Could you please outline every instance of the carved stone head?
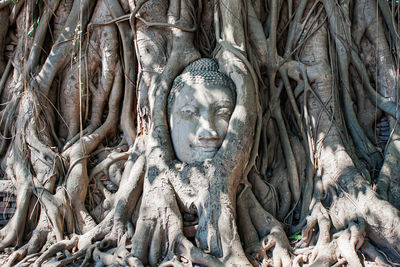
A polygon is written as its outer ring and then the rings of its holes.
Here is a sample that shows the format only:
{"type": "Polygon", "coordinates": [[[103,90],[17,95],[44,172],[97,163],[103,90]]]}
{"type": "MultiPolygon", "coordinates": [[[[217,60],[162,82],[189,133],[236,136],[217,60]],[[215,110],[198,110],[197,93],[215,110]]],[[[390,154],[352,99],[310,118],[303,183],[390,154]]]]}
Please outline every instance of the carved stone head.
{"type": "Polygon", "coordinates": [[[217,62],[211,59],[202,58],[188,65],[184,70],[174,81],[168,100],[168,116],[169,124],[173,146],[177,157],[180,161],[188,163],[202,162],[213,157],[221,146],[227,132],[229,121],[235,105],[236,96],[234,83],[227,75],[219,71],[217,62]]]}

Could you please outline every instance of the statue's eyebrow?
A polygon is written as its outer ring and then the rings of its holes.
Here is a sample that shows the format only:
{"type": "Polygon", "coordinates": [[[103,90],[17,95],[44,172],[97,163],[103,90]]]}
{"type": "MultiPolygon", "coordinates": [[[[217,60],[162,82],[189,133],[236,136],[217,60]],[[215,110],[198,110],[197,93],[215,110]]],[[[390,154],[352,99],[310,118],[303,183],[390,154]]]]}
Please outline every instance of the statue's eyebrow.
{"type": "Polygon", "coordinates": [[[189,99],[185,99],[185,100],[180,102],[180,106],[183,107],[189,105],[195,106],[199,104],[199,101],[195,98],[191,98],[189,99]]]}
{"type": "Polygon", "coordinates": [[[181,109],[190,107],[197,108],[198,106],[198,104],[196,105],[192,103],[187,103],[183,105],[178,108],[181,109]]]}
{"type": "Polygon", "coordinates": [[[228,99],[220,99],[222,100],[218,100],[215,105],[218,106],[228,106],[230,107],[234,105],[233,101],[228,99]]]}

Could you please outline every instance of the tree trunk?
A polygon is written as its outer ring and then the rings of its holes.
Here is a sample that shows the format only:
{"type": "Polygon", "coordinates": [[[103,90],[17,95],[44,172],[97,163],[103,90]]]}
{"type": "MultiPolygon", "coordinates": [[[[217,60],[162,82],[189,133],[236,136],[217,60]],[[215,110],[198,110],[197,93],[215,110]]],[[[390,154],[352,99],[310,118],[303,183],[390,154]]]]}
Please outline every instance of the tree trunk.
{"type": "Polygon", "coordinates": [[[396,266],[400,261],[400,132],[398,122],[399,5],[397,1],[373,0],[318,1],[300,0],[270,1],[216,0],[74,0],[22,1],[0,0],[0,104],[1,210],[0,248],[4,265],[52,265],[207,266],[365,266],[373,265],[396,266]]]}

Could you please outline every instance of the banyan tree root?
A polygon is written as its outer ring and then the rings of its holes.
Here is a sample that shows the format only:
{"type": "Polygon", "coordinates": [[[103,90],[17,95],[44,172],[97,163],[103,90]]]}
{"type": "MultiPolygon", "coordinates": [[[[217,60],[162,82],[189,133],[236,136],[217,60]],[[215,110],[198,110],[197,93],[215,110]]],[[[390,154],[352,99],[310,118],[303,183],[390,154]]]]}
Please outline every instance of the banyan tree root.
{"type": "Polygon", "coordinates": [[[247,266],[254,265],[297,266],[366,265],[367,261],[394,266],[400,261],[400,238],[398,202],[397,163],[399,157],[396,88],[397,79],[395,70],[398,59],[396,12],[390,13],[397,3],[384,1],[318,1],[298,0],[276,1],[153,1],[104,0],[16,1],[2,0],[0,10],[3,28],[0,32],[0,51],[6,50],[10,60],[0,59],[0,71],[6,67],[0,85],[5,107],[0,112],[2,169],[15,186],[17,194],[15,215],[0,232],[0,249],[16,245],[6,264],[63,266],[74,263],[106,265],[159,266],[247,266]],[[215,157],[204,162],[188,164],[177,161],[170,140],[170,127],[167,123],[167,99],[173,79],[190,63],[204,56],[216,58],[221,70],[233,80],[236,86],[236,104],[224,142],[215,157]],[[292,251],[287,235],[302,228],[302,235],[292,251]],[[134,103],[138,103],[138,137],[135,132],[134,103]],[[186,217],[197,219],[187,233],[186,217]],[[374,137],[375,126],[390,134],[374,137]],[[129,146],[110,148],[115,140],[129,146]],[[132,13],[124,15],[129,6],[132,13]]]}
{"type": "Polygon", "coordinates": [[[263,208],[249,188],[250,187],[245,187],[239,196],[237,201],[238,209],[238,226],[243,240],[247,255],[253,257],[254,264],[260,264],[269,258],[267,254],[268,251],[272,250],[272,258],[275,266],[291,266],[291,257],[289,253],[290,249],[289,241],[286,236],[285,232],[281,223],[277,220],[263,208]],[[263,239],[260,241],[259,237],[263,239]]]}

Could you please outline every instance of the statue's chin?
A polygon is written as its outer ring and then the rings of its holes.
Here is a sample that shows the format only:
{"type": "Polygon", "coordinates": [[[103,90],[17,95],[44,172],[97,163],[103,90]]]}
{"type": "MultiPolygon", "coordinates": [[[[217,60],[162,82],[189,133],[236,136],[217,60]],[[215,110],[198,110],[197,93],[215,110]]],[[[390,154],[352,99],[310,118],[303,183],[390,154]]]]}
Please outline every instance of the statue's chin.
{"type": "Polygon", "coordinates": [[[179,159],[183,162],[185,162],[189,164],[194,163],[198,163],[203,162],[209,159],[212,159],[215,155],[218,150],[218,149],[205,148],[201,148],[193,151],[192,155],[180,158],[179,159]]]}

